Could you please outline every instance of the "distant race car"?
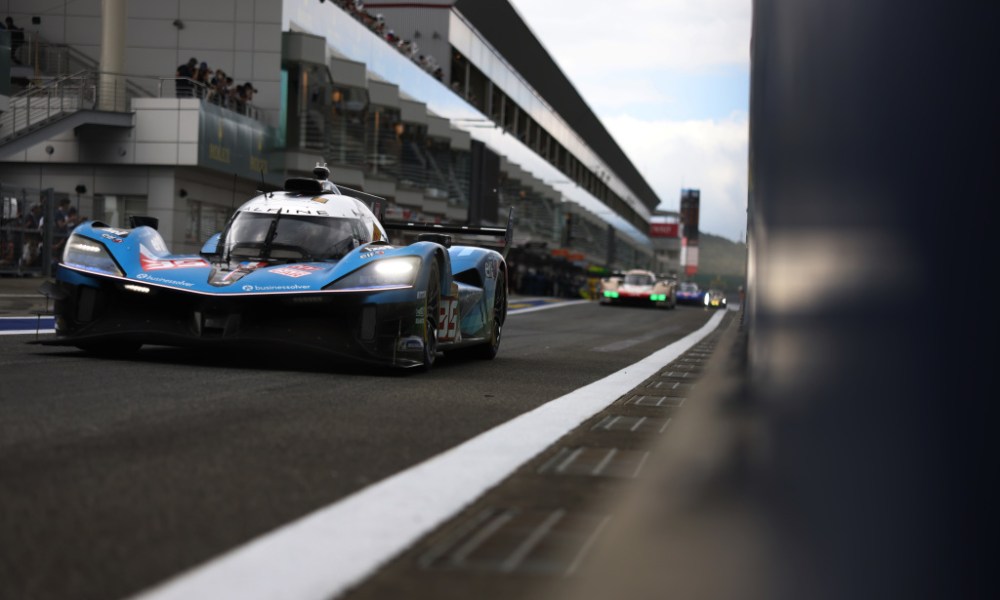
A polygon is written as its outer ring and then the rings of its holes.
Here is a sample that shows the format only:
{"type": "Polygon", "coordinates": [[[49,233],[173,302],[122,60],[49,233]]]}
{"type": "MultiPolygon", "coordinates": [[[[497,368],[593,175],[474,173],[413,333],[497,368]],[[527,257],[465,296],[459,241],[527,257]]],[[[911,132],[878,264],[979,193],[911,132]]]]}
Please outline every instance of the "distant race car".
{"type": "Polygon", "coordinates": [[[727,304],[726,296],[722,291],[715,289],[710,289],[705,293],[703,303],[707,308],[726,308],[727,304]]]}
{"type": "Polygon", "coordinates": [[[156,220],[124,230],[93,221],[78,226],[68,238],[55,281],[42,286],[55,301],[56,336],[44,344],[72,346],[99,353],[120,353],[136,350],[144,344],[215,347],[287,348],[324,353],[350,360],[399,367],[431,367],[440,351],[468,353],[491,360],[497,353],[508,306],[506,252],[512,240],[511,218],[505,228],[480,228],[407,223],[382,223],[380,197],[368,204],[330,182],[326,165],[316,165],[315,178],[289,178],[281,191],[262,193],[241,205],[222,231],[209,238],[198,255],[173,255],[156,229],[156,220]],[[502,238],[503,250],[452,243],[453,236],[502,238]],[[392,245],[386,232],[404,229],[419,232],[417,241],[408,245],[392,245]]]}
{"type": "Polygon", "coordinates": [[[677,304],[703,305],[705,294],[695,282],[683,282],[679,284],[677,292],[677,304]]]}
{"type": "Polygon", "coordinates": [[[608,305],[621,304],[632,304],[653,306],[671,309],[675,307],[677,302],[676,293],[676,282],[669,278],[660,277],[651,271],[640,269],[634,269],[625,272],[612,275],[601,280],[600,303],[608,305]]]}

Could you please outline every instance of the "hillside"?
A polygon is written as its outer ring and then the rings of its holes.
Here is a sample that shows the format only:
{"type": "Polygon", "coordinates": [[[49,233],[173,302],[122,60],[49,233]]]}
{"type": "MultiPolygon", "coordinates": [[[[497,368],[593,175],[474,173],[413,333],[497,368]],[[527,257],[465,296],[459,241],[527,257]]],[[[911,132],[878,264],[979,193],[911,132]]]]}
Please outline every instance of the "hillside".
{"type": "Polygon", "coordinates": [[[738,287],[745,284],[746,254],[747,248],[745,243],[734,242],[726,238],[701,232],[699,238],[699,264],[698,273],[692,279],[704,288],[711,287],[720,287],[727,291],[735,291],[738,287]]]}

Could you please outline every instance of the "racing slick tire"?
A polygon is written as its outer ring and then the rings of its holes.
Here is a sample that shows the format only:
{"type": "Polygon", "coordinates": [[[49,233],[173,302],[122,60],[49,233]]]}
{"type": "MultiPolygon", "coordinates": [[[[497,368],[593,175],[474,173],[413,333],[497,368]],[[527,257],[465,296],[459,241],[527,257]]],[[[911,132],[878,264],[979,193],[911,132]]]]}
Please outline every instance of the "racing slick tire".
{"type": "Polygon", "coordinates": [[[493,317],[491,323],[491,330],[488,342],[484,345],[476,346],[473,352],[475,356],[482,359],[491,360],[495,358],[498,352],[501,339],[502,327],[506,317],[507,301],[507,292],[504,272],[500,271],[497,276],[496,288],[494,294],[493,317]]]}
{"type": "Polygon", "coordinates": [[[441,290],[440,269],[437,260],[433,259],[430,264],[425,291],[425,297],[424,314],[425,322],[423,338],[423,359],[422,370],[429,370],[435,362],[437,353],[437,331],[440,307],[441,290]]]}

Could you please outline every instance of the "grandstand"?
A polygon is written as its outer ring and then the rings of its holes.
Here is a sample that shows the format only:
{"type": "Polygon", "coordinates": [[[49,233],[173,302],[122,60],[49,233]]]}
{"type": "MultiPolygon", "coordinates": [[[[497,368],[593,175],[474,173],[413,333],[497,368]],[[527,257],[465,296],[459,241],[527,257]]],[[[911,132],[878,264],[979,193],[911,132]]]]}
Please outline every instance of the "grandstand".
{"type": "MultiPolygon", "coordinates": [[[[0,195],[11,200],[2,228],[5,244],[25,236],[23,217],[33,206],[69,198],[83,215],[123,227],[132,213],[159,217],[161,233],[176,252],[196,251],[207,237],[224,224],[234,205],[263,185],[277,185],[287,176],[308,175],[317,162],[328,163],[333,181],[387,198],[389,215],[415,220],[483,225],[501,224],[513,206],[517,226],[514,253],[529,247],[555,269],[587,274],[637,266],[670,271],[648,236],[650,217],[661,202],[507,1],[437,0],[415,4],[340,1],[244,0],[180,4],[169,10],[154,4],[123,0],[94,3],[55,2],[43,9],[30,0],[10,0],[9,13],[24,26],[25,39],[16,57],[0,52],[0,104],[0,195]],[[212,79],[191,81],[179,66],[190,58],[206,66],[212,79]]],[[[19,244],[5,269],[47,269],[21,261],[19,244]]]]}

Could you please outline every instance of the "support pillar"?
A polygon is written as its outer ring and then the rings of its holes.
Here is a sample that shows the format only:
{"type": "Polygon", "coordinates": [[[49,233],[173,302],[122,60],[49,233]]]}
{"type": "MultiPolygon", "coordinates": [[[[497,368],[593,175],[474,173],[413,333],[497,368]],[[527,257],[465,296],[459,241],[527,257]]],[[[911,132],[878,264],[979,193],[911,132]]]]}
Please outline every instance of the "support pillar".
{"type": "Polygon", "coordinates": [[[127,0],[102,0],[102,29],[99,84],[98,91],[98,108],[102,110],[122,112],[127,110],[127,100],[125,91],[124,62],[125,31],[127,19],[127,0]]]}

